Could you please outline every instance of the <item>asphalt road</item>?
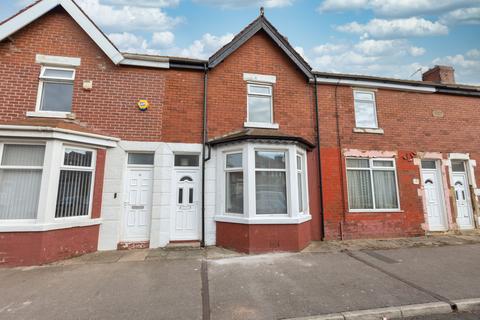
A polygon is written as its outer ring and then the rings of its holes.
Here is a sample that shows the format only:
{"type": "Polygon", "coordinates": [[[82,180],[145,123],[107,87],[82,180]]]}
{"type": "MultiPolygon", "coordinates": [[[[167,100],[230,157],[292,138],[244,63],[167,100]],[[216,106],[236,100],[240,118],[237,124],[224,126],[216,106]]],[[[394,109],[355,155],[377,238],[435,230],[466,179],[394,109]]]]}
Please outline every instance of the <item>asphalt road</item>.
{"type": "MultiPolygon", "coordinates": [[[[206,259],[197,253],[153,256],[141,261],[131,261],[111,259],[119,253],[103,253],[92,263],[26,268],[0,269],[0,319],[63,319],[162,319],[243,320],[280,319],[311,316],[338,312],[480,297],[480,278],[477,273],[480,262],[480,244],[454,246],[328,253],[275,254],[214,259],[206,259]]],[[[411,319],[454,320],[479,320],[480,314],[464,313],[411,319]]]]}

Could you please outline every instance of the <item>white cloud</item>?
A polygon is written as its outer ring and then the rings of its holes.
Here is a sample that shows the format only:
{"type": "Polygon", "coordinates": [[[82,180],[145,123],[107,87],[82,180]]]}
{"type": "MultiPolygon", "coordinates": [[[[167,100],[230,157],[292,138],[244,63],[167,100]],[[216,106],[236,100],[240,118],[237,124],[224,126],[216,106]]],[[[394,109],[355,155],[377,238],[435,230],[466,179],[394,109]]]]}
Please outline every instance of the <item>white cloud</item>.
{"type": "Polygon", "coordinates": [[[324,0],[318,8],[319,12],[334,11],[365,10],[371,10],[377,15],[393,17],[405,17],[429,14],[438,14],[462,8],[467,8],[473,6],[478,5],[478,0],[394,0],[324,0]]]}
{"type": "Polygon", "coordinates": [[[342,44],[337,44],[327,43],[315,47],[313,48],[313,52],[318,55],[330,54],[342,52],[348,48],[346,45],[342,44]]]}
{"type": "Polygon", "coordinates": [[[112,33],[108,35],[109,39],[121,50],[130,52],[129,51],[133,50],[138,51],[146,50],[148,47],[148,43],[143,37],[127,32],[121,33],[112,33]]]}
{"type": "Polygon", "coordinates": [[[209,57],[216,51],[226,44],[231,41],[234,36],[231,32],[224,35],[218,36],[207,33],[185,48],[178,47],[175,43],[175,35],[168,31],[166,32],[159,32],[153,33],[151,39],[148,40],[141,36],[126,32],[109,34],[109,37],[122,52],[137,53],[160,55],[165,55],[186,57],[190,58],[205,59],[209,57]]]}
{"type": "Polygon", "coordinates": [[[202,38],[194,41],[191,45],[186,48],[182,49],[174,48],[171,51],[173,54],[184,57],[188,57],[201,59],[205,59],[207,58],[223,46],[232,40],[234,36],[231,32],[221,36],[217,36],[207,33],[202,36],[202,38]]]}
{"type": "Polygon", "coordinates": [[[447,65],[452,66],[455,70],[455,75],[457,82],[462,83],[470,83],[480,85],[478,76],[480,73],[480,49],[471,49],[464,54],[448,55],[450,56],[439,57],[433,60],[432,65],[447,65]]]}
{"type": "Polygon", "coordinates": [[[409,42],[403,39],[393,40],[378,40],[368,39],[361,41],[354,46],[354,50],[355,49],[362,54],[368,56],[384,56],[388,55],[393,56],[393,55],[398,56],[408,55],[417,56],[423,55],[425,53],[425,49],[420,47],[411,46],[409,42]]]}
{"type": "Polygon", "coordinates": [[[300,54],[301,57],[305,59],[306,58],[305,53],[305,52],[304,48],[299,46],[295,46],[294,48],[298,54],[300,54]]]}
{"type": "Polygon", "coordinates": [[[456,24],[460,23],[465,24],[480,24],[480,7],[475,7],[473,8],[464,8],[455,10],[447,13],[441,16],[440,19],[441,22],[447,24],[456,24]]]}
{"type": "Polygon", "coordinates": [[[254,7],[258,7],[263,6],[267,8],[285,7],[293,4],[295,0],[193,0],[197,3],[210,5],[214,6],[218,6],[224,8],[235,8],[254,7]]]}
{"type": "Polygon", "coordinates": [[[180,1],[180,0],[135,0],[133,4],[131,0],[103,0],[104,3],[116,6],[128,6],[134,4],[134,6],[141,7],[152,7],[156,8],[165,7],[174,7],[179,5],[180,1]]]}
{"type": "Polygon", "coordinates": [[[173,45],[175,40],[175,37],[173,33],[169,31],[166,31],[162,32],[154,32],[152,36],[152,44],[156,46],[163,47],[168,47],[173,45]]]}
{"type": "Polygon", "coordinates": [[[102,26],[115,28],[115,30],[120,30],[124,31],[131,30],[149,30],[162,31],[171,29],[175,26],[183,21],[183,18],[177,17],[171,17],[159,8],[135,6],[127,6],[117,7],[103,4],[98,0],[77,0],[78,3],[83,10],[98,24],[102,26]]]}
{"type": "Polygon", "coordinates": [[[358,34],[362,34],[378,38],[386,38],[391,37],[398,38],[416,36],[427,36],[448,34],[448,27],[438,22],[433,22],[422,18],[412,17],[411,18],[387,20],[383,19],[371,19],[367,24],[362,24],[355,22],[348,23],[337,27],[338,32],[339,31],[358,34]]]}

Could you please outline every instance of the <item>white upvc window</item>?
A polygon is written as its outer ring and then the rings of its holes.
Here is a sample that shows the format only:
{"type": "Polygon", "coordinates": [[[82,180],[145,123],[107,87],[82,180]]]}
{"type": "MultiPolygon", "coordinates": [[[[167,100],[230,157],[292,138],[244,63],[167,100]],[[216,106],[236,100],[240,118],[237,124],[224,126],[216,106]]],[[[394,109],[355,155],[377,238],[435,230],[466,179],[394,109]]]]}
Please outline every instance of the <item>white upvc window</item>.
{"type": "Polygon", "coordinates": [[[395,164],[395,160],[390,158],[347,158],[346,163],[349,210],[357,212],[378,211],[384,212],[400,210],[397,176],[395,164]]]}
{"type": "Polygon", "coordinates": [[[226,195],[225,200],[225,209],[226,213],[231,214],[244,214],[244,187],[243,164],[243,156],[242,152],[232,152],[230,153],[226,153],[225,158],[225,191],[226,195]]]}
{"type": "Polygon", "coordinates": [[[357,128],[362,128],[373,129],[378,128],[377,113],[376,108],[375,95],[375,91],[357,90],[353,90],[354,97],[355,123],[357,128]]]}
{"type": "Polygon", "coordinates": [[[216,217],[217,221],[240,223],[300,223],[310,219],[306,175],[305,150],[297,146],[288,144],[271,144],[247,142],[240,145],[219,148],[218,169],[219,196],[218,201],[220,212],[216,217]]]}
{"type": "Polygon", "coordinates": [[[62,68],[58,67],[42,66],[39,79],[39,83],[36,107],[36,112],[41,112],[46,114],[59,115],[71,113],[72,105],[74,78],[75,80],[75,69],[71,68],[62,68]]]}
{"type": "Polygon", "coordinates": [[[76,147],[68,147],[64,147],[62,164],[60,168],[60,173],[55,214],[55,218],[62,218],[90,216],[91,207],[93,192],[95,164],[95,151],[88,149],[76,147]]]}
{"type": "Polygon", "coordinates": [[[254,124],[273,124],[273,92],[272,85],[252,83],[247,83],[247,122],[254,124]]]}
{"type": "Polygon", "coordinates": [[[307,191],[306,184],[307,186],[306,176],[306,172],[305,170],[306,166],[305,155],[301,153],[297,153],[296,160],[297,184],[298,184],[297,188],[298,192],[298,209],[301,214],[307,209],[307,191]]]}
{"type": "Polygon", "coordinates": [[[0,143],[0,220],[21,220],[36,219],[38,210],[45,151],[45,144],[25,144],[13,142],[11,143],[0,143]]]}

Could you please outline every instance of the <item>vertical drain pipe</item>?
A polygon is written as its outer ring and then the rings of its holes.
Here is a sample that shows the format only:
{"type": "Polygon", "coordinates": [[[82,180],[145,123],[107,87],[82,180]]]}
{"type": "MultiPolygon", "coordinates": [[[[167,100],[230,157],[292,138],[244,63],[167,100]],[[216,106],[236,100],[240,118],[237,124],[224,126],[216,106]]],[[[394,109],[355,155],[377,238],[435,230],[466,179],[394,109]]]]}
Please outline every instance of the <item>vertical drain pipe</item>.
{"type": "Polygon", "coordinates": [[[210,158],[210,148],[208,153],[208,157],[205,156],[206,147],[208,138],[207,135],[207,96],[208,74],[208,66],[206,62],[204,65],[204,91],[203,96],[202,133],[202,171],[201,186],[202,192],[201,217],[202,221],[201,226],[202,230],[201,243],[201,247],[205,247],[205,227],[206,229],[205,220],[205,164],[210,158]]]}
{"type": "Polygon", "coordinates": [[[325,240],[325,222],[324,217],[323,194],[322,170],[321,162],[320,139],[320,133],[319,110],[318,101],[317,82],[317,78],[314,73],[314,93],[315,103],[316,125],[316,130],[317,158],[318,168],[319,190],[319,207],[320,211],[321,229],[322,234],[320,239],[325,240]]]}

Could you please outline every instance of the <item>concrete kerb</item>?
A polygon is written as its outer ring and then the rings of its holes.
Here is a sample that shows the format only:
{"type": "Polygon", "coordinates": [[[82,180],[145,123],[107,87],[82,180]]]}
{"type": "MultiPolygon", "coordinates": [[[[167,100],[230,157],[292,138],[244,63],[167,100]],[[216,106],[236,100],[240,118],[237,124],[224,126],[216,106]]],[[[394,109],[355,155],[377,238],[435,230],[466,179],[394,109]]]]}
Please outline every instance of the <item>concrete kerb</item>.
{"type": "Polygon", "coordinates": [[[461,312],[476,311],[480,310],[480,298],[475,298],[471,299],[464,299],[453,301],[453,302],[456,306],[458,311],[461,312]]]}
{"type": "MultiPolygon", "coordinates": [[[[419,316],[445,314],[453,312],[451,305],[445,302],[434,302],[432,303],[418,304],[395,307],[391,307],[353,311],[305,317],[286,319],[287,320],[382,320],[386,319],[390,320],[395,319],[402,319],[415,316],[419,316]]],[[[468,308],[473,308],[480,307],[480,299],[469,299],[459,301],[461,304],[463,301],[464,310],[473,310],[468,308]]]]}

